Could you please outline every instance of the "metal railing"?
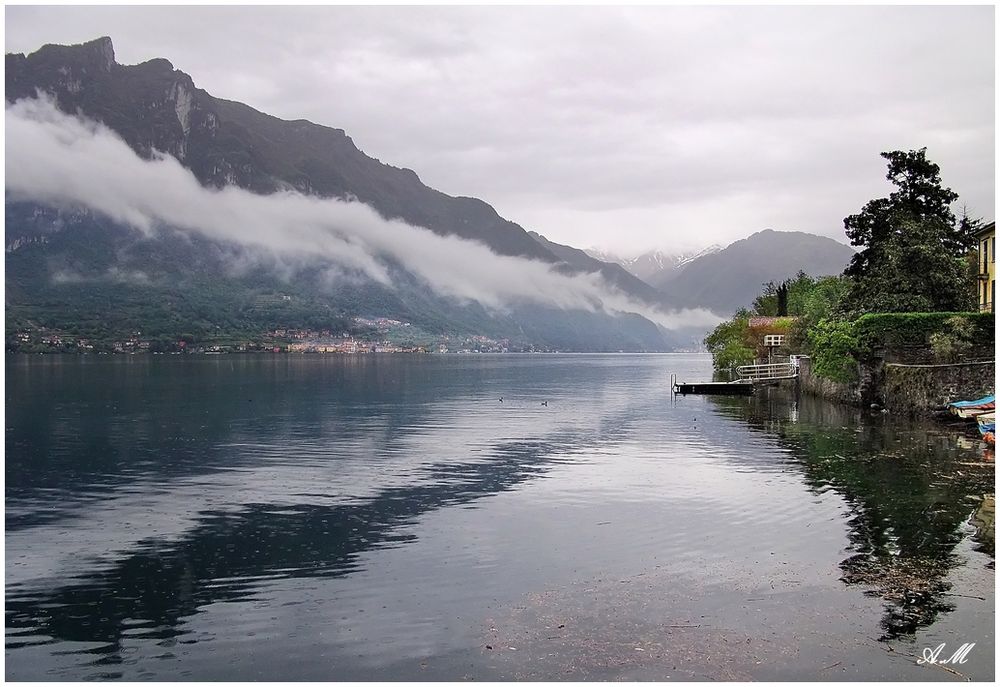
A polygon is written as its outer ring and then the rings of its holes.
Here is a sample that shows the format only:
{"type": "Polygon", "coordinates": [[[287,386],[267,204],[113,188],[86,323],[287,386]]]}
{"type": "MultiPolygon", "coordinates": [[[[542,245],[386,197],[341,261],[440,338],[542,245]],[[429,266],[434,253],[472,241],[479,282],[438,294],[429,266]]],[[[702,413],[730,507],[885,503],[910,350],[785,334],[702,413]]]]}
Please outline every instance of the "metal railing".
{"type": "Polygon", "coordinates": [[[798,371],[798,366],[793,362],[785,362],[783,363],[759,364],[741,366],[737,368],[737,373],[740,381],[760,381],[780,379],[787,379],[796,378],[798,371]]]}

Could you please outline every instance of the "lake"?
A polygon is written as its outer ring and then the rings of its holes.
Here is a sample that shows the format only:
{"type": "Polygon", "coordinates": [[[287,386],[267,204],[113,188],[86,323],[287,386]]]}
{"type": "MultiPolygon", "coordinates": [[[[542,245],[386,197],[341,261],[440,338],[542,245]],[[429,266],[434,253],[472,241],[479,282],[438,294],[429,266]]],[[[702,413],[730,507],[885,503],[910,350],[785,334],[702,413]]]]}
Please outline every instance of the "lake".
{"type": "Polygon", "coordinates": [[[617,679],[993,680],[994,672],[993,456],[978,440],[943,428],[850,409],[775,388],[753,397],[671,397],[669,374],[691,382],[711,378],[711,358],[700,355],[478,355],[17,357],[6,361],[6,679],[308,680],[617,679]],[[948,666],[917,665],[916,658],[944,642],[942,659],[971,642],[965,663],[948,666]]]}

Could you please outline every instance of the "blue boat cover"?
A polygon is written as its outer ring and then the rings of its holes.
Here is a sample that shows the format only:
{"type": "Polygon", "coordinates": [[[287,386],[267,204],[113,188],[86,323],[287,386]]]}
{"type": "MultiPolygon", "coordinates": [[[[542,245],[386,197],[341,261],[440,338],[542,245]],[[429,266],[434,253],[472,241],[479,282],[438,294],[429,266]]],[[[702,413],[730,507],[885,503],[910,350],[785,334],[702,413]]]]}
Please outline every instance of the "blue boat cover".
{"type": "Polygon", "coordinates": [[[995,402],[995,395],[990,395],[980,399],[971,401],[958,401],[947,404],[951,407],[961,408],[966,407],[982,405],[995,402]]]}

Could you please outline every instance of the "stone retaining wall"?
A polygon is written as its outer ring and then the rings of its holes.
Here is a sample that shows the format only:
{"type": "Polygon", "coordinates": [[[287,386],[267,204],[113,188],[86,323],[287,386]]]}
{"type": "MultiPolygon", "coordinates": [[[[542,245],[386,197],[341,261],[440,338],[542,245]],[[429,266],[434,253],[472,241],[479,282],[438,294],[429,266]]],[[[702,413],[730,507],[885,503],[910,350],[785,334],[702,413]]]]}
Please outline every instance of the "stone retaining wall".
{"type": "Polygon", "coordinates": [[[859,385],[838,382],[821,377],[813,373],[811,369],[811,359],[802,357],[799,361],[799,372],[798,381],[800,390],[806,393],[832,401],[854,405],[862,405],[859,385]]]}
{"type": "Polygon", "coordinates": [[[880,359],[857,366],[858,382],[848,383],[835,382],[815,375],[811,369],[811,361],[805,357],[799,363],[799,388],[803,392],[837,402],[866,407],[873,403],[885,408],[891,413],[905,415],[924,414],[943,407],[950,401],[979,398],[995,391],[995,360],[950,364],[911,364],[887,363],[880,359]]]}
{"type": "Polygon", "coordinates": [[[951,401],[976,399],[995,392],[995,360],[952,364],[934,364],[914,365],[887,363],[883,366],[882,378],[878,388],[880,404],[895,414],[911,414],[931,411],[945,406],[951,401]]]}

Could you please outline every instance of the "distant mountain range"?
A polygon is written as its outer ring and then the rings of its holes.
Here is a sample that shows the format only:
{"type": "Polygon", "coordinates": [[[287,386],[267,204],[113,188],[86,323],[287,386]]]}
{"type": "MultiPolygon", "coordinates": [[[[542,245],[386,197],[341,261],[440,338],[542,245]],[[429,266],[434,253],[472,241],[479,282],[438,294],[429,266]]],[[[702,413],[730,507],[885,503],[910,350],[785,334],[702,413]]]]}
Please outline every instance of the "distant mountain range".
{"type": "MultiPolygon", "coordinates": [[[[415,172],[387,165],[362,153],[344,131],[301,120],[285,121],[207,93],[163,58],[129,66],[117,64],[109,37],[77,46],[46,45],[31,55],[6,55],[6,101],[48,93],[60,110],[103,122],[144,159],[159,151],[172,155],[206,187],[237,186],[262,195],[286,189],[323,197],[360,200],[387,218],[485,244],[496,254],[539,260],[568,275],[600,272],[604,280],[645,308],[709,308],[723,315],[751,301],[763,281],[791,276],[800,269],[815,275],[841,272],[853,251],[832,240],[806,234],[765,231],[723,249],[713,246],[695,255],[669,256],[653,252],[627,261],[610,259],[551,241],[504,218],[481,199],[448,196],[423,184],[415,172]]],[[[334,283],[317,265],[288,280],[263,272],[233,272],[224,261],[236,249],[215,241],[182,239],[168,230],[150,236],[89,211],[6,200],[7,332],[27,328],[92,331],[104,326],[123,333],[139,330],[170,337],[182,331],[204,336],[223,330],[250,332],[280,326],[341,326],[355,316],[384,316],[407,322],[432,335],[477,334],[544,348],[568,350],[668,350],[700,339],[696,330],[668,331],[639,315],[617,315],[516,303],[502,312],[436,294],[408,271],[404,260],[386,263],[395,287],[355,279],[334,283]]]]}
{"type": "Polygon", "coordinates": [[[676,307],[691,307],[695,304],[721,314],[730,315],[738,308],[750,305],[764,283],[794,277],[800,270],[814,277],[841,274],[855,252],[850,247],[829,238],[802,232],[778,231],[767,229],[735,242],[722,249],[699,256],[684,265],[676,274],[658,282],[666,302],[676,307]]]}
{"type": "Polygon", "coordinates": [[[713,245],[694,253],[672,254],[654,250],[628,259],[594,249],[586,251],[591,257],[619,265],[658,291],[667,307],[704,307],[722,315],[730,315],[737,309],[750,304],[764,283],[794,277],[800,270],[812,276],[826,276],[840,274],[855,253],[850,247],[829,238],[802,232],[778,231],[767,229],[724,247],[713,245]]]}
{"type": "Polygon", "coordinates": [[[595,259],[620,265],[634,276],[657,288],[662,288],[672,277],[676,276],[685,265],[703,256],[722,250],[722,246],[714,244],[699,251],[675,254],[669,254],[659,250],[652,250],[630,258],[624,258],[611,253],[594,249],[586,250],[587,254],[595,259]]]}

